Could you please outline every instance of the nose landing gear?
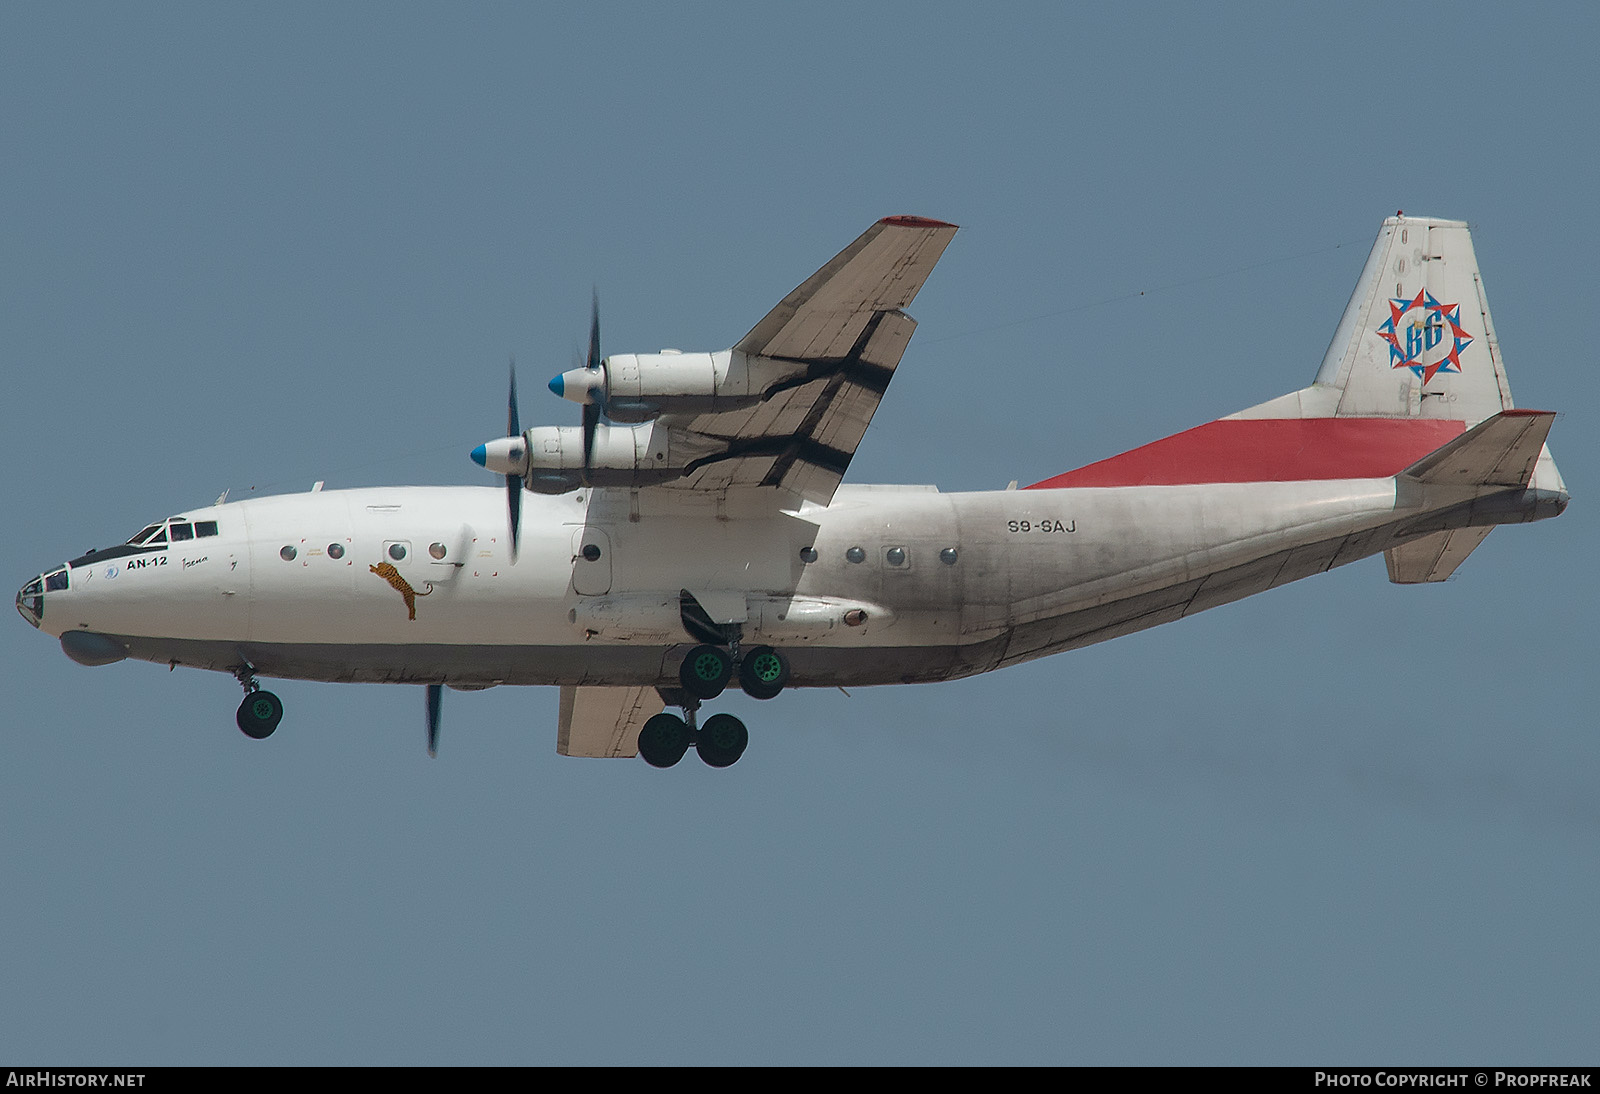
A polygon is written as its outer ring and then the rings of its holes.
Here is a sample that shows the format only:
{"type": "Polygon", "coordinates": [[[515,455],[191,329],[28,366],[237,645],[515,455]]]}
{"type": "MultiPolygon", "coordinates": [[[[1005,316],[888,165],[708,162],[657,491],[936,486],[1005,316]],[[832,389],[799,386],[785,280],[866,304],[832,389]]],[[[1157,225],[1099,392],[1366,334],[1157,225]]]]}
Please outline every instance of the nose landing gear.
{"type": "Polygon", "coordinates": [[[253,666],[246,664],[234,671],[246,693],[236,713],[236,724],[245,735],[253,739],[264,739],[273,733],[281,721],[284,711],[282,702],[275,694],[261,689],[253,674],[253,666]]]}

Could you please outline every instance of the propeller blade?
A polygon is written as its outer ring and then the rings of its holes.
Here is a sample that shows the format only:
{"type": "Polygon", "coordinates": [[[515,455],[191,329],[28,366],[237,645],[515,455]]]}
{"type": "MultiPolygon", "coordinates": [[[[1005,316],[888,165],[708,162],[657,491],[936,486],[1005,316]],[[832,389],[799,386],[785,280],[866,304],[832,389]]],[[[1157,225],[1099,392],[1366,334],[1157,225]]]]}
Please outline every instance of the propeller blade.
{"type": "Polygon", "coordinates": [[[510,380],[509,387],[507,436],[516,436],[521,434],[516,386],[514,357],[510,364],[510,380]]]}
{"type": "Polygon", "coordinates": [[[583,483],[589,485],[590,472],[594,442],[598,423],[601,415],[601,409],[598,403],[587,403],[582,406],[583,449],[583,483]]]}
{"type": "Polygon", "coordinates": [[[522,475],[506,475],[506,481],[508,512],[508,521],[511,549],[511,557],[513,564],[517,561],[520,536],[520,519],[522,496],[524,488],[522,475]]]}
{"type": "MultiPolygon", "coordinates": [[[[521,475],[506,475],[508,518],[512,563],[517,561],[520,536],[520,515],[524,483],[521,475]]],[[[521,436],[514,362],[511,358],[508,403],[507,437],[521,436]]]]}
{"type": "Polygon", "coordinates": [[[426,691],[427,725],[427,747],[430,758],[436,757],[439,735],[442,704],[442,684],[429,684],[426,691]]]}
{"type": "Polygon", "coordinates": [[[598,369],[602,359],[600,355],[600,329],[597,290],[594,290],[592,301],[591,323],[587,367],[591,369],[598,369]]]}
{"type": "MultiPolygon", "coordinates": [[[[603,386],[592,387],[591,399],[582,406],[583,447],[583,470],[582,483],[590,486],[590,473],[594,443],[598,425],[604,408],[605,392],[603,386]]],[[[600,326],[597,290],[593,290],[588,355],[585,367],[595,372],[599,371],[602,358],[600,354],[600,326]]]]}

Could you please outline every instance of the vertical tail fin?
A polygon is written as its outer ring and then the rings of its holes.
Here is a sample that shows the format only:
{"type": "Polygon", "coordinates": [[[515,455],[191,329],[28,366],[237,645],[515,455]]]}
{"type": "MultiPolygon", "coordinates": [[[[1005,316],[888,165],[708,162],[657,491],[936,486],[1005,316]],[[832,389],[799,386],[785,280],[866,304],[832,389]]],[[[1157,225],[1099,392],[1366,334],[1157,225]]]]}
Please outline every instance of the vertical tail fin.
{"type": "Polygon", "coordinates": [[[1446,420],[1471,425],[1514,406],[1468,227],[1464,222],[1399,215],[1385,220],[1312,386],[1232,416],[1236,418],[1385,418],[1446,420]]]}
{"type": "MultiPolygon", "coordinates": [[[[1034,484],[1038,488],[1383,478],[1395,475],[1513,404],[1469,230],[1465,222],[1398,215],[1385,220],[1312,385],[1220,419],[1034,484]]],[[[1540,449],[1531,488],[1562,493],[1566,490],[1548,450],[1540,449]]],[[[1441,558],[1464,558],[1465,537],[1441,558]]],[[[1427,573],[1448,572],[1438,557],[1429,561],[1427,573]]]]}

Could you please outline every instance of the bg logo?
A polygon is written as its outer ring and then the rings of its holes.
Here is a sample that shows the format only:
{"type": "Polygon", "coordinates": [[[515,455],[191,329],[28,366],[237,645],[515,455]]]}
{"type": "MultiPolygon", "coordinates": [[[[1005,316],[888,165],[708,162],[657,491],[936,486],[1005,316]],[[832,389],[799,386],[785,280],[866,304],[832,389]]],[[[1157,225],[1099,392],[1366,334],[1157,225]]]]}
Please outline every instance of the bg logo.
{"type": "Polygon", "coordinates": [[[1389,344],[1391,368],[1408,368],[1426,384],[1439,372],[1461,373],[1460,353],[1475,340],[1461,326],[1459,320],[1459,304],[1441,304],[1425,290],[1420,290],[1414,299],[1393,298],[1389,299],[1390,317],[1377,330],[1378,335],[1389,344]],[[1451,341],[1450,350],[1440,355],[1429,353],[1444,342],[1447,330],[1451,341]]]}

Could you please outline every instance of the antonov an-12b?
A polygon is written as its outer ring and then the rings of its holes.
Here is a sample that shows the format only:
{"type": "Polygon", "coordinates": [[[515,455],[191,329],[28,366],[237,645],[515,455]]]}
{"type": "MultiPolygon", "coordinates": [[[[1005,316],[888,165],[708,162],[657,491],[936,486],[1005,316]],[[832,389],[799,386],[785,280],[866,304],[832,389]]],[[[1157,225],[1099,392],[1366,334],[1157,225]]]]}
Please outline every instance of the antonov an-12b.
{"type": "Polygon", "coordinates": [[[1311,386],[1022,489],[948,494],[926,486],[852,486],[841,481],[916,327],[908,308],[957,228],[910,215],[881,219],[778,304],[730,350],[600,356],[596,320],[586,364],[552,380],[552,391],[583,406],[581,426],[520,429],[513,376],[506,436],[477,447],[472,458],[504,479],[504,486],[331,490],[220,503],[149,524],[122,546],[91,552],[26,583],[15,600],[21,614],[85,666],[133,659],[233,673],[246,691],[236,722],[250,738],[271,735],[284,709],[258,678],[425,684],[429,752],[436,747],[443,685],[468,691],[505,683],[559,687],[557,751],[570,756],[638,756],[666,768],[692,748],[712,767],[734,764],[749,741],[744,724],[727,713],[696,716],[731,683],[764,700],[788,688],[931,682],[969,676],[1148,628],[1381,552],[1397,584],[1445,580],[1495,526],[1557,516],[1569,498],[1545,442],[1554,414],[1515,408],[1466,224],[1400,215],[1386,220],[1311,386]]]}

